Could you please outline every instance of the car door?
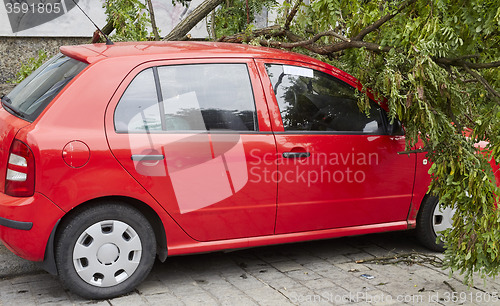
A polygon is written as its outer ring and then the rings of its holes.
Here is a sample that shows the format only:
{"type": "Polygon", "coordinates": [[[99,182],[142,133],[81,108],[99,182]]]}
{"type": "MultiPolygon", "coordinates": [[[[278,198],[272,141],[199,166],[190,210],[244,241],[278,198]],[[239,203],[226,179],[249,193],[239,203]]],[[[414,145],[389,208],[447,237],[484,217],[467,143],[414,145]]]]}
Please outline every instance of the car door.
{"type": "Polygon", "coordinates": [[[285,233],[386,223],[406,220],[411,201],[415,169],[415,155],[397,154],[405,148],[404,136],[398,125],[392,135],[387,134],[388,122],[385,111],[372,101],[368,115],[359,110],[353,83],[323,68],[303,63],[280,61],[257,61],[265,87],[269,89],[269,110],[272,115],[277,146],[277,157],[278,171],[275,179],[278,183],[278,205],[276,233],[285,233]]]}
{"type": "Polygon", "coordinates": [[[182,228],[194,239],[202,241],[247,237],[272,234],[274,230],[276,210],[277,183],[253,180],[251,176],[266,171],[276,171],[276,164],[267,164],[258,169],[250,169],[248,165],[275,155],[275,142],[272,134],[266,105],[260,81],[253,82],[257,74],[254,61],[233,59],[229,60],[187,60],[148,63],[137,68],[127,77],[111,102],[106,115],[106,131],[111,150],[121,164],[165,209],[182,228]]]}

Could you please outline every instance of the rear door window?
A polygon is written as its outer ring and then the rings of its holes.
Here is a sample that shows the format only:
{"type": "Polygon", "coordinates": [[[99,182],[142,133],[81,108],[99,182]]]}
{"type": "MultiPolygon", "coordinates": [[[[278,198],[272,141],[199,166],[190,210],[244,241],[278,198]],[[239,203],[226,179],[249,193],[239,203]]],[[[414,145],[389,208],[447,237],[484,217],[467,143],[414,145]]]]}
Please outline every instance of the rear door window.
{"type": "Polygon", "coordinates": [[[332,132],[356,134],[385,134],[383,110],[372,101],[368,114],[361,112],[357,104],[357,98],[353,87],[325,73],[313,69],[295,66],[267,64],[266,68],[274,90],[279,107],[285,131],[293,131],[332,132]]]}
{"type": "Polygon", "coordinates": [[[3,102],[10,104],[6,107],[11,110],[15,110],[16,114],[29,121],[34,121],[38,116],[60,91],[77,75],[89,64],[84,63],[61,54],[59,54],[48,61],[29,76],[13,89],[7,96],[3,98],[3,102]]]}
{"type": "Polygon", "coordinates": [[[115,128],[117,132],[176,131],[258,131],[256,108],[248,70],[246,64],[220,64],[192,64],[155,67],[142,71],[131,83],[123,95],[116,109],[115,116],[115,128]]]}

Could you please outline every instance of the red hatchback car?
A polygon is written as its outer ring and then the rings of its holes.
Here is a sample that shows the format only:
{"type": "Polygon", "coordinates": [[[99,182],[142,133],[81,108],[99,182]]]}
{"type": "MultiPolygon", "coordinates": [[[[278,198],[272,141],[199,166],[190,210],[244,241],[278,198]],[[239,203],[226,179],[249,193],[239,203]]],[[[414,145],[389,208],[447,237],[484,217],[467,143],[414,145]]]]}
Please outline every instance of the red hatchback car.
{"type": "Polygon", "coordinates": [[[451,211],[440,211],[437,199],[427,195],[429,180],[427,161],[423,153],[399,154],[405,150],[404,132],[398,121],[390,125],[385,108],[373,102],[368,115],[359,111],[356,98],[357,80],[339,69],[303,55],[271,49],[232,44],[201,42],[139,42],[61,47],[60,54],[51,59],[4,97],[0,111],[0,239],[14,253],[28,260],[42,262],[47,271],[60,276],[62,283],[77,294],[90,298],[113,297],[130,291],[148,275],[156,256],[163,262],[168,256],[417,228],[417,234],[427,246],[438,250],[435,233],[449,226],[451,211]]]}

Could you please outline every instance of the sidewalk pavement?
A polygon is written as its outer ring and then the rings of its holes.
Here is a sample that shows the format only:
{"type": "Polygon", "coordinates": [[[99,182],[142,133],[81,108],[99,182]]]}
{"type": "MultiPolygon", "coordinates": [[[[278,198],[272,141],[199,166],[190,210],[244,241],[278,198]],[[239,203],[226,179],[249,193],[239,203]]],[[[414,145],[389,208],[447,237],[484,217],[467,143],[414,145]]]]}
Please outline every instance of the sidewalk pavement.
{"type": "Polygon", "coordinates": [[[102,301],[89,301],[63,289],[59,279],[41,270],[35,265],[12,255],[4,246],[0,246],[0,305],[170,305],[399,305],[403,304],[416,305],[500,305],[500,281],[492,279],[486,281],[476,278],[474,287],[466,288],[459,274],[449,278],[447,271],[432,265],[430,260],[443,255],[423,249],[410,232],[397,232],[257,248],[224,253],[215,253],[168,258],[164,264],[156,262],[151,274],[135,291],[125,296],[102,301]],[[419,265],[405,255],[413,252],[423,255],[416,257],[423,259],[419,265]],[[379,258],[397,256],[401,262],[390,264],[382,264],[387,261],[379,258]],[[361,263],[355,261],[379,259],[361,263]]]}

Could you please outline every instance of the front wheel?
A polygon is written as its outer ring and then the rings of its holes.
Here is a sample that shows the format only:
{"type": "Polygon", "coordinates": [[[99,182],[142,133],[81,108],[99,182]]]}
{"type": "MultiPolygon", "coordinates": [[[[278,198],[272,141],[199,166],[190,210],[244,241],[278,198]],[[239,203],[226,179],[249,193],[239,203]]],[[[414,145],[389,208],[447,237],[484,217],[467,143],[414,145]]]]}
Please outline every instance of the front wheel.
{"type": "Polygon", "coordinates": [[[423,245],[432,250],[441,252],[444,251],[444,243],[438,239],[440,232],[452,227],[452,218],[456,210],[450,207],[441,208],[437,197],[429,196],[422,204],[418,214],[416,233],[418,238],[423,245]]]}
{"type": "Polygon", "coordinates": [[[135,208],[119,203],[111,202],[91,206],[61,223],[61,230],[56,243],[56,262],[59,275],[63,284],[69,289],[80,296],[91,299],[102,299],[109,298],[124,294],[134,289],[149,273],[153,265],[156,252],[156,246],[154,232],[147,219],[135,208]]]}

